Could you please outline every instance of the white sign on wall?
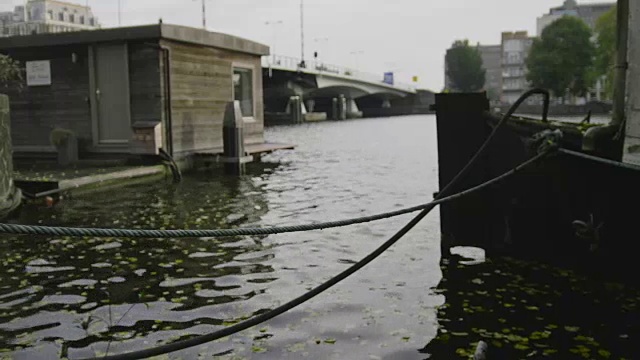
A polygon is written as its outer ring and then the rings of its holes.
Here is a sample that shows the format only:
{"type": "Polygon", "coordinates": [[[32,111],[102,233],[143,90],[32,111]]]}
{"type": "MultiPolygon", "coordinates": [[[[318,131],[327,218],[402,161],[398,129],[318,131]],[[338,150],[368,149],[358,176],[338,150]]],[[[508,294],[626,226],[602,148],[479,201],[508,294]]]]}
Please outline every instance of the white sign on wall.
{"type": "Polygon", "coordinates": [[[46,86],[51,85],[51,69],[49,60],[45,60],[41,61],[26,61],[26,68],[27,86],[46,86]]]}

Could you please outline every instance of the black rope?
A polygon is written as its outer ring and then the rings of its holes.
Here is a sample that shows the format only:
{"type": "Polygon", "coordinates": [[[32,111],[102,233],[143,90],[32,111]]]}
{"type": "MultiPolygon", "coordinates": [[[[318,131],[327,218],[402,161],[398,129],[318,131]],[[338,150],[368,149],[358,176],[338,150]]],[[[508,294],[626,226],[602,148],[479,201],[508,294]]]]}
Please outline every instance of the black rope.
{"type": "Polygon", "coordinates": [[[633,164],[620,162],[611,160],[604,158],[594,156],[579,152],[566,149],[559,149],[558,152],[571,156],[600,163],[620,168],[628,169],[637,171],[640,170],[640,166],[633,164]]]}
{"type": "Polygon", "coordinates": [[[103,360],[137,360],[170,353],[204,344],[235,334],[260,324],[284,313],[306,302],[327,290],[352,275],[376,259],[397,242],[435,208],[436,202],[441,201],[446,197],[451,201],[472,192],[480,190],[500,180],[513,175],[523,168],[532,164],[546,156],[552,150],[550,149],[538,155],[506,173],[496,178],[475,187],[451,196],[447,195],[452,192],[460,179],[467,174],[486,150],[500,128],[526,98],[534,94],[546,94],[548,100],[549,93],[543,90],[535,89],[525,93],[509,110],[487,138],[485,142],[467,164],[441,192],[436,196],[436,200],[432,203],[394,235],[373,252],[355,264],[331,279],[301,296],[265,313],[227,328],[222,329],[209,334],[202,335],[192,338],[143,350],[112,356],[105,356],[103,360]]]}

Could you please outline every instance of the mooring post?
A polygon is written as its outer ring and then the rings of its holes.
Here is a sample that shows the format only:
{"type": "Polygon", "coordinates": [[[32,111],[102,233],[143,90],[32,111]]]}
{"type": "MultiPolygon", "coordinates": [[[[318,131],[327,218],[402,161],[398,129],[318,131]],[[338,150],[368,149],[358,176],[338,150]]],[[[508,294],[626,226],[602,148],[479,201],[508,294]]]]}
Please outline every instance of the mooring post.
{"type": "Polygon", "coordinates": [[[0,95],[0,219],[8,215],[20,205],[21,199],[21,192],[14,186],[13,177],[12,146],[10,128],[10,110],[8,97],[4,95],[0,95]]]}
{"type": "Polygon", "coordinates": [[[233,101],[228,103],[226,107],[223,125],[223,136],[224,154],[222,158],[226,173],[233,175],[242,175],[245,171],[245,163],[252,161],[251,156],[246,156],[244,146],[244,122],[239,101],[233,101]]]}
{"type": "MultiPolygon", "coordinates": [[[[457,93],[453,94],[436,94],[436,103],[439,168],[439,179],[440,189],[444,188],[463,168],[475,154],[486,139],[490,131],[483,114],[489,110],[489,103],[485,95],[481,93],[472,93],[468,94],[457,93]]],[[[440,209],[441,225],[441,248],[443,259],[450,255],[450,248],[457,246],[474,246],[485,248],[491,235],[485,232],[487,204],[491,201],[484,198],[484,193],[465,198],[455,202],[441,205],[440,209]]],[[[485,172],[487,162],[486,158],[482,158],[460,182],[453,192],[458,191],[478,185],[486,180],[485,172]]]]}

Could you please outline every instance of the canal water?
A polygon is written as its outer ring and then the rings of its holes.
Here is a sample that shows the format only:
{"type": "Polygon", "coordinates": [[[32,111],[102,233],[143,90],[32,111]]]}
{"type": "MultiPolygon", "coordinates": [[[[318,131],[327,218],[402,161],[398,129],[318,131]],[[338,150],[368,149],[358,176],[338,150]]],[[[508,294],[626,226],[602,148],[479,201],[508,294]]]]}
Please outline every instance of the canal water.
{"type": "MultiPolygon", "coordinates": [[[[221,329],[284,303],[328,279],[368,254],[409,221],[411,215],[364,225],[306,233],[230,238],[150,239],[39,237],[0,236],[0,358],[25,359],[87,358],[131,351],[221,329]]],[[[483,339],[510,358],[632,358],[636,353],[632,345],[638,334],[637,291],[617,284],[598,284],[565,270],[507,259],[493,259],[489,262],[452,262],[444,273],[440,266],[438,214],[436,210],[380,259],[342,283],[304,305],[265,324],[217,342],[162,357],[172,359],[301,359],[385,359],[466,358],[477,341],[483,339]]],[[[222,177],[216,169],[190,173],[176,186],[169,179],[65,199],[53,208],[33,204],[22,209],[17,222],[61,226],[136,228],[196,229],[303,224],[369,215],[428,202],[437,188],[437,150],[435,116],[415,116],[311,124],[270,128],[266,133],[268,141],[298,144],[296,150],[271,154],[260,164],[252,164],[242,178],[222,177]]],[[[464,255],[482,260],[481,250],[459,249],[464,255]]]]}

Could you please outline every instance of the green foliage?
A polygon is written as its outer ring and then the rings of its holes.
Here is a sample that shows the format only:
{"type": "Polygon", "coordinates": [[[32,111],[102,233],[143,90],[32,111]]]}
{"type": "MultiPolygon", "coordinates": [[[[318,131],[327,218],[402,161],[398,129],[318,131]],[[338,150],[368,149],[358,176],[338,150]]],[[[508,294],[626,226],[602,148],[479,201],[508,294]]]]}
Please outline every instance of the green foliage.
{"type": "Polygon", "coordinates": [[[485,86],[485,78],[486,72],[483,68],[483,62],[479,50],[470,46],[468,40],[461,41],[457,39],[454,43],[451,49],[447,51],[445,60],[447,65],[447,75],[452,83],[453,91],[468,92],[474,92],[479,91],[485,86]]]}
{"type": "Polygon", "coordinates": [[[20,64],[16,61],[5,55],[0,54],[0,88],[3,88],[11,86],[15,84],[21,84],[23,77],[22,70],[20,64]]]}
{"type": "Polygon", "coordinates": [[[533,87],[549,88],[556,97],[564,97],[567,93],[578,96],[584,96],[588,90],[595,82],[595,73],[593,69],[595,53],[595,48],[591,40],[591,30],[580,18],[566,16],[555,21],[544,30],[540,38],[534,40],[527,62],[528,72],[527,78],[531,83],[533,87]]]}
{"type": "Polygon", "coordinates": [[[613,87],[615,70],[614,67],[616,61],[617,35],[617,7],[615,6],[604,14],[597,20],[595,30],[597,37],[596,68],[597,76],[606,76],[605,89],[605,96],[610,100],[613,96],[613,87]]]}

